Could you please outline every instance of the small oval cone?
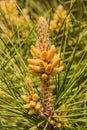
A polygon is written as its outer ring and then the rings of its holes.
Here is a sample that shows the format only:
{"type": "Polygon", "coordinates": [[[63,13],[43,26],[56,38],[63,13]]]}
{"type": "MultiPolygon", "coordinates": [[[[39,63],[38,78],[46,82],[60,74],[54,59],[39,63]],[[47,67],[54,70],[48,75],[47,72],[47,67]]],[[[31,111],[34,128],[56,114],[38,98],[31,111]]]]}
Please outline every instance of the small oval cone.
{"type": "Polygon", "coordinates": [[[57,123],[56,125],[59,129],[60,127],[61,129],[62,125],[61,123],[57,123]]]}
{"type": "Polygon", "coordinates": [[[51,119],[49,122],[52,126],[53,125],[55,124],[55,121],[51,119]]]}
{"type": "Polygon", "coordinates": [[[32,98],[34,101],[38,101],[39,97],[38,94],[35,93],[32,97],[32,98]]]}
{"type": "Polygon", "coordinates": [[[41,79],[43,80],[47,80],[48,79],[48,75],[44,73],[44,74],[41,75],[41,79]]]}

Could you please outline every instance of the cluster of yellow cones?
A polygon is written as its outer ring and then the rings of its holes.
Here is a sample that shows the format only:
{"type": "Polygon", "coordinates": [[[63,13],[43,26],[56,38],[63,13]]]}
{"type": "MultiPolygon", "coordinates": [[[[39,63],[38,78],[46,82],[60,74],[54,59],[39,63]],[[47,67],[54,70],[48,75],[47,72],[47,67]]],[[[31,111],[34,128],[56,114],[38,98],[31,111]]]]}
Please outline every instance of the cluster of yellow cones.
{"type": "Polygon", "coordinates": [[[39,100],[39,98],[38,94],[34,93],[32,96],[31,98],[31,96],[27,96],[23,95],[21,96],[22,98],[26,103],[27,104],[23,105],[23,108],[30,110],[28,112],[29,115],[36,114],[39,110],[41,107],[39,100]]]}
{"type": "Polygon", "coordinates": [[[19,29],[19,33],[21,37],[25,37],[26,36],[27,26],[28,28],[28,24],[27,21],[25,25],[25,21],[26,19],[29,23],[30,19],[31,18],[29,18],[27,9],[25,8],[22,9],[22,14],[20,14],[20,13],[16,6],[16,1],[14,0],[1,0],[0,3],[0,14],[1,12],[0,16],[1,16],[0,22],[0,26],[2,30],[1,36],[4,38],[6,38],[6,34],[7,35],[11,38],[14,34],[15,29],[19,29]],[[5,19],[7,23],[7,26],[4,22],[5,19]],[[2,17],[3,15],[4,17],[4,18],[2,17]],[[25,29],[26,31],[24,31],[25,29]]]}
{"type": "Polygon", "coordinates": [[[53,19],[54,20],[51,20],[50,24],[50,28],[51,32],[58,32],[61,27],[61,30],[64,31],[65,26],[67,28],[71,26],[70,19],[68,15],[67,16],[67,11],[64,9],[62,5],[59,5],[54,14],[53,19]]]}
{"type": "Polygon", "coordinates": [[[53,120],[52,118],[49,122],[50,124],[55,126],[56,128],[67,127],[68,126],[67,123],[68,120],[63,116],[66,116],[66,111],[65,113],[66,108],[64,104],[62,107],[61,105],[61,110],[58,111],[60,112],[56,113],[58,114],[54,113],[53,120]]]}
{"type": "Polygon", "coordinates": [[[49,77],[50,76],[54,76],[54,75],[59,73],[59,72],[63,70],[63,66],[59,66],[60,64],[60,59],[61,61],[60,56],[59,54],[56,54],[56,49],[54,45],[51,46],[49,50],[44,50],[42,51],[37,48],[36,47],[32,45],[31,48],[31,53],[34,58],[32,59],[28,59],[29,67],[29,71],[32,75],[37,76],[41,76],[39,77],[43,80],[47,80],[49,77]]]}

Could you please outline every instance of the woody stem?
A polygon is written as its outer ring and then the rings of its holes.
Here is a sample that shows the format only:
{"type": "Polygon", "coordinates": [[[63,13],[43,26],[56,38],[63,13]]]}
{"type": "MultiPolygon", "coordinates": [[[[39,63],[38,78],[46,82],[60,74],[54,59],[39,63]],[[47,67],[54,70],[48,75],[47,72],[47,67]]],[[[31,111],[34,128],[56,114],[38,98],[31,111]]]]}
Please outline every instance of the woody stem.
{"type": "Polygon", "coordinates": [[[50,80],[49,79],[46,81],[41,81],[42,91],[42,97],[43,107],[43,111],[42,111],[45,116],[49,117],[53,115],[53,104],[52,97],[50,84],[50,80]]]}

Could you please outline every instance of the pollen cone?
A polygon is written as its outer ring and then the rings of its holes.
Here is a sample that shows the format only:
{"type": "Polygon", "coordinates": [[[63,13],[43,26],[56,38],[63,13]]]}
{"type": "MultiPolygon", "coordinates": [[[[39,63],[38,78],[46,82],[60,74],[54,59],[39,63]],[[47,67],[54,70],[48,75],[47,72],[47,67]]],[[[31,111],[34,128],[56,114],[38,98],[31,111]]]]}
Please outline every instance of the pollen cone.
{"type": "Polygon", "coordinates": [[[47,61],[51,61],[53,58],[55,54],[56,50],[55,46],[53,44],[52,46],[48,52],[47,57],[47,61]]]}
{"type": "Polygon", "coordinates": [[[29,64],[29,68],[35,72],[41,72],[42,70],[40,66],[30,65],[29,64]]]}
{"type": "Polygon", "coordinates": [[[39,58],[40,56],[40,50],[36,48],[32,45],[31,48],[31,53],[35,58],[39,58]]]}
{"type": "Polygon", "coordinates": [[[58,54],[56,55],[55,55],[51,62],[53,68],[54,67],[55,67],[59,64],[60,60],[60,55],[58,54]]]}
{"type": "Polygon", "coordinates": [[[29,59],[27,60],[29,64],[35,65],[39,65],[40,63],[40,59],[29,59]]]}
{"type": "Polygon", "coordinates": [[[58,68],[54,68],[53,70],[53,73],[54,75],[62,71],[64,67],[62,66],[58,68]]]}
{"type": "Polygon", "coordinates": [[[47,56],[47,51],[43,51],[41,54],[40,58],[43,60],[46,60],[47,56]]]}

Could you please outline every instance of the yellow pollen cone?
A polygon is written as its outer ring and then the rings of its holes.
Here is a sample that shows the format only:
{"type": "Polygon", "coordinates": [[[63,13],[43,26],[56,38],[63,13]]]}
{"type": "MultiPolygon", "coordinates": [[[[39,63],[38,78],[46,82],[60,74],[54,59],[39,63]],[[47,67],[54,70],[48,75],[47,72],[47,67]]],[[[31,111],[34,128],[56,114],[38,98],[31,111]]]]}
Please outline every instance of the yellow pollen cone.
{"type": "Polygon", "coordinates": [[[40,57],[40,53],[41,53],[39,49],[38,49],[32,45],[31,48],[31,53],[35,58],[39,58],[40,57]]]}
{"type": "Polygon", "coordinates": [[[21,96],[21,97],[25,102],[29,102],[30,100],[28,96],[24,95],[21,96]]]}
{"type": "Polygon", "coordinates": [[[47,56],[47,51],[42,51],[40,58],[43,60],[46,60],[47,56]]]}
{"type": "Polygon", "coordinates": [[[36,102],[34,101],[30,101],[30,107],[35,107],[36,106],[36,102]]]}
{"type": "Polygon", "coordinates": [[[63,125],[64,127],[68,127],[68,126],[65,122],[63,125]]]}
{"type": "Polygon", "coordinates": [[[36,72],[41,72],[42,70],[40,66],[30,65],[29,64],[29,68],[36,72]]]}
{"type": "Polygon", "coordinates": [[[38,102],[35,107],[36,110],[39,110],[41,107],[40,103],[38,102]]]}
{"type": "Polygon", "coordinates": [[[32,110],[29,110],[28,114],[31,115],[36,113],[35,109],[30,109],[32,110]]]}
{"type": "Polygon", "coordinates": [[[39,73],[34,71],[35,70],[29,70],[29,74],[30,73],[35,76],[39,76],[40,74],[39,73]]]}
{"type": "Polygon", "coordinates": [[[41,79],[43,80],[47,80],[48,78],[47,73],[46,75],[45,73],[41,75],[41,79]]]}
{"type": "Polygon", "coordinates": [[[67,122],[67,119],[61,119],[61,123],[63,123],[67,122]]]}
{"type": "Polygon", "coordinates": [[[60,127],[61,129],[62,125],[61,123],[57,123],[56,125],[59,129],[60,127]]]}
{"type": "Polygon", "coordinates": [[[50,122],[49,122],[52,126],[53,124],[54,126],[55,122],[54,120],[50,120],[50,122]]]}
{"type": "Polygon", "coordinates": [[[59,63],[60,62],[60,58],[59,54],[57,55],[55,55],[51,62],[52,66],[52,67],[56,67],[59,63]]]}
{"type": "Polygon", "coordinates": [[[50,64],[48,64],[45,70],[46,73],[50,74],[52,70],[52,65],[50,64]]]}
{"type": "Polygon", "coordinates": [[[56,74],[62,71],[64,67],[62,66],[58,68],[55,68],[53,69],[53,73],[56,74]]]}
{"type": "Polygon", "coordinates": [[[38,66],[40,64],[40,60],[38,59],[29,59],[27,60],[29,64],[36,65],[38,66]]]}
{"type": "Polygon", "coordinates": [[[47,64],[47,63],[41,60],[40,62],[40,66],[43,68],[46,68],[47,64]]]}
{"type": "Polygon", "coordinates": [[[34,101],[38,101],[39,97],[38,94],[34,94],[32,97],[32,98],[34,101]]]}
{"type": "Polygon", "coordinates": [[[23,108],[30,108],[30,103],[23,105],[23,108]]]}
{"type": "Polygon", "coordinates": [[[56,50],[55,46],[53,44],[52,46],[48,52],[47,57],[47,61],[51,61],[53,58],[55,54],[56,50]]]}

